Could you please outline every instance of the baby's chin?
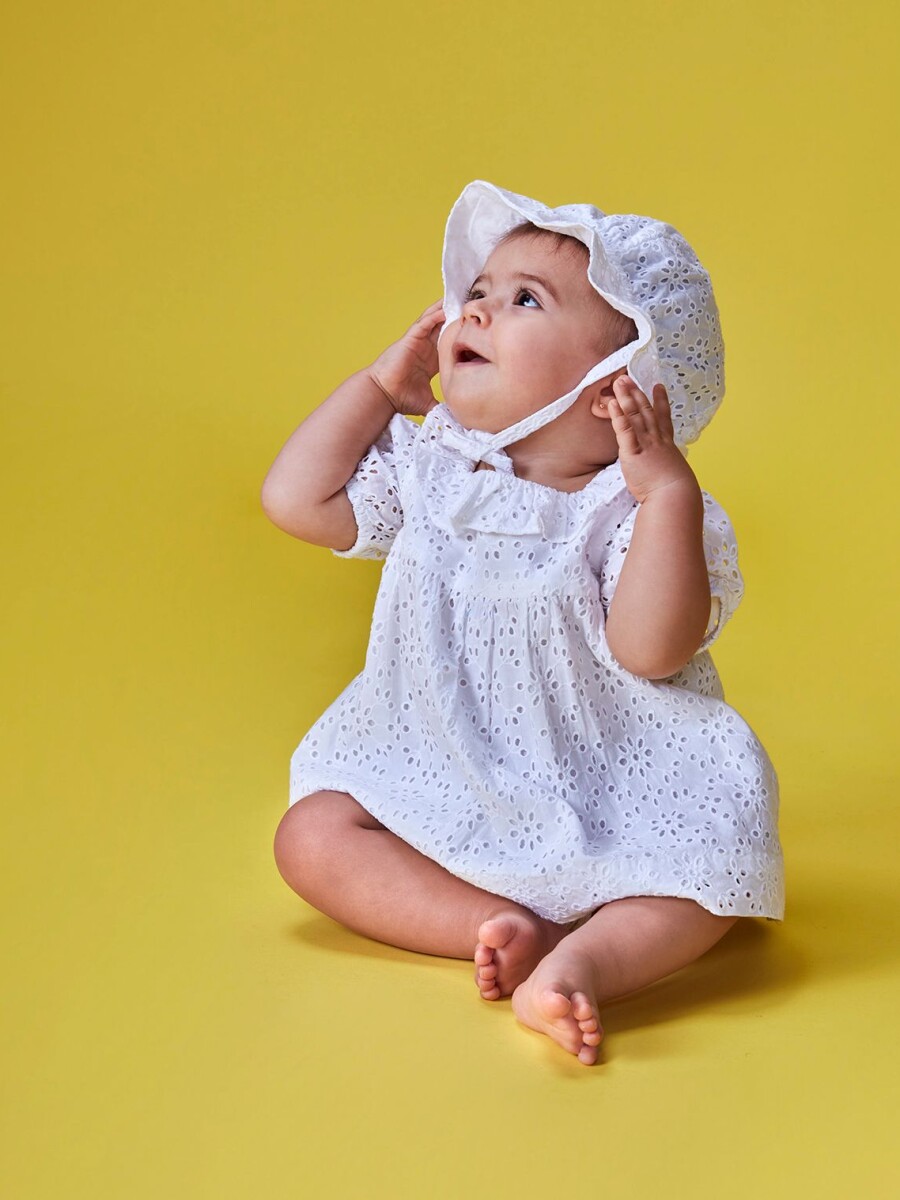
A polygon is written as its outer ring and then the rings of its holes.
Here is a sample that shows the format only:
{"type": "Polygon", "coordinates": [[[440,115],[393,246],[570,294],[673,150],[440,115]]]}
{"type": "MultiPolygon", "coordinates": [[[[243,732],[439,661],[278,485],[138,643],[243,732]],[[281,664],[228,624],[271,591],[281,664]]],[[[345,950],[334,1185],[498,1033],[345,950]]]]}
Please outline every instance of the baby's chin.
{"type": "Polygon", "coordinates": [[[499,424],[495,415],[493,419],[487,413],[480,412],[470,405],[464,404],[455,404],[449,400],[445,399],[445,405],[453,416],[464,428],[487,433],[497,433],[514,423],[513,419],[499,424]]]}
{"type": "Polygon", "coordinates": [[[539,404],[521,411],[515,411],[509,406],[498,402],[496,398],[484,395],[465,395],[451,392],[451,394],[444,393],[444,403],[454,418],[465,428],[488,433],[497,433],[516,424],[543,406],[539,404]]]}

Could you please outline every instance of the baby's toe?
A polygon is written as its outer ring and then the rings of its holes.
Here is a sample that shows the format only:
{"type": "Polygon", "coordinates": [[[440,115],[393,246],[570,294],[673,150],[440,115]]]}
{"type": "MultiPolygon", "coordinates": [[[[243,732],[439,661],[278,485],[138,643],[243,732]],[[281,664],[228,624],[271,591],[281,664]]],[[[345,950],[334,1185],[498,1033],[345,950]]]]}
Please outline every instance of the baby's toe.
{"type": "Polygon", "coordinates": [[[477,966],[482,966],[493,962],[494,951],[492,947],[488,946],[483,943],[479,942],[476,947],[474,957],[474,961],[477,966]]]}
{"type": "Polygon", "coordinates": [[[568,997],[555,988],[545,988],[540,994],[539,1007],[543,1016],[549,1020],[558,1020],[569,1014],[572,1006],[568,997]]]}
{"type": "Polygon", "coordinates": [[[587,994],[581,991],[572,991],[571,998],[573,1009],[573,1015],[580,1021],[595,1018],[596,1014],[594,1009],[587,994]]]}
{"type": "MultiPolygon", "coordinates": [[[[594,1051],[603,1039],[603,1031],[598,1018],[596,1009],[584,992],[572,992],[573,1014],[578,1022],[585,1051],[594,1051]]],[[[584,1062],[595,1062],[597,1057],[596,1052],[592,1054],[583,1054],[579,1051],[579,1059],[584,1062]]]]}
{"type": "Polygon", "coordinates": [[[482,998],[488,1000],[500,999],[501,990],[497,982],[498,967],[493,958],[493,951],[490,947],[479,945],[476,950],[475,960],[477,964],[474,977],[482,998]]]}
{"type": "Polygon", "coordinates": [[[544,988],[541,993],[537,1006],[546,1026],[546,1030],[565,1050],[576,1055],[583,1044],[581,1032],[574,1017],[570,998],[557,988],[544,988]]]}
{"type": "Polygon", "coordinates": [[[480,943],[476,947],[474,958],[475,969],[473,977],[483,996],[486,989],[489,990],[495,986],[494,982],[498,973],[498,969],[494,959],[494,952],[492,948],[480,943]]]}
{"type": "Polygon", "coordinates": [[[508,917],[501,916],[488,919],[482,923],[478,930],[479,943],[484,943],[488,948],[499,949],[507,945],[514,937],[519,927],[519,922],[508,917]]]}
{"type": "Polygon", "coordinates": [[[581,1027],[583,1031],[602,1031],[596,1007],[585,993],[576,991],[572,993],[573,1014],[581,1027]]]}

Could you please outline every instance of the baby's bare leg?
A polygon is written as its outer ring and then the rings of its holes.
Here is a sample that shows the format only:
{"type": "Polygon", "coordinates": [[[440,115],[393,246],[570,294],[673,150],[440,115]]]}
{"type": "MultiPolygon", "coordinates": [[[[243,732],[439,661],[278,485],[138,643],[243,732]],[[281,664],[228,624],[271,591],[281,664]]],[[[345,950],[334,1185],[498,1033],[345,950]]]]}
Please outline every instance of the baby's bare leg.
{"type": "Polygon", "coordinates": [[[471,958],[477,945],[479,927],[492,918],[508,919],[516,925],[519,969],[507,993],[526,976],[569,928],[544,920],[527,908],[477,887],[455,876],[384,827],[346,792],[322,791],[303,798],[286,811],[276,832],[274,849],[278,869],[289,886],[313,906],[348,927],[371,938],[414,951],[455,958],[471,958]]]}
{"type": "Polygon", "coordinates": [[[518,1021],[550,1036],[587,1065],[595,1064],[602,1035],[598,1005],[638,990],[691,963],[712,947],[739,918],[713,914],[693,901],[681,898],[636,896],[605,904],[583,925],[566,936],[537,966],[531,975],[513,992],[512,1005],[518,1021]]]}

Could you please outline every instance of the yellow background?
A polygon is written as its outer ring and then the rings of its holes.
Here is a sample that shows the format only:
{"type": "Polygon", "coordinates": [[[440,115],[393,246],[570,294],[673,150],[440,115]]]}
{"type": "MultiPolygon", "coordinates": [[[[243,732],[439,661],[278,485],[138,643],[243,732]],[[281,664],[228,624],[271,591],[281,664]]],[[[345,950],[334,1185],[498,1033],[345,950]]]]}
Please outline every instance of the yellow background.
{"type": "Polygon", "coordinates": [[[5,929],[2,1192],[11,1198],[608,1196],[671,1197],[896,1196],[899,1185],[895,1147],[897,1049],[896,527],[888,523],[897,488],[896,22],[889,4],[694,3],[441,5],[199,0],[70,4],[9,0],[2,21],[2,307],[0,311],[6,662],[2,907],[5,929]],[[289,755],[305,730],[361,667],[379,567],[342,561],[281,534],[263,515],[258,495],[265,472],[293,428],[343,377],[371,360],[441,293],[440,246],[450,204],[475,177],[557,204],[583,201],[669,220],[692,242],[713,277],[726,340],[727,400],[690,459],[738,529],[747,597],[714,653],[730,700],[758,732],[780,771],[788,898],[785,924],[744,921],[697,966],[605,1011],[603,1066],[589,1069],[515,1022],[509,1004],[479,1001],[468,964],[395,950],[354,935],[307,907],[279,878],[270,843],[287,801],[289,755]]]}

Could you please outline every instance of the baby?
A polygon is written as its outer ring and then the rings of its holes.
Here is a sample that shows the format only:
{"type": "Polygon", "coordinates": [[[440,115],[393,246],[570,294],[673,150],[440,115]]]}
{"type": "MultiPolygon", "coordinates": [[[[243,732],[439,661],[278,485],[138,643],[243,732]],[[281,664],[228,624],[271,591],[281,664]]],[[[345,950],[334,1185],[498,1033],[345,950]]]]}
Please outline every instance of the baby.
{"type": "Polygon", "coordinates": [[[474,960],[475,983],[486,1001],[510,996],[515,1016],[590,1066],[598,1060],[601,1006],[664,977],[702,956],[742,915],[782,919],[784,905],[776,773],[749,725],[729,706],[707,650],[743,595],[732,530],[724,511],[699,485],[684,453],[722,401],[722,337],[709,278],[683,237],[663,222],[574,204],[554,209],[481,180],[464,188],[447,221],[443,258],[444,295],[370,365],[352,375],[294,431],[267,475],[261,499],[268,517],[286,532],[342,556],[384,559],[365,666],[305,736],[291,758],[291,802],[275,833],[275,862],[288,885],[317,909],[368,937],[415,951],[474,960]],[[430,382],[439,371],[444,404],[436,402],[430,382]]]}

